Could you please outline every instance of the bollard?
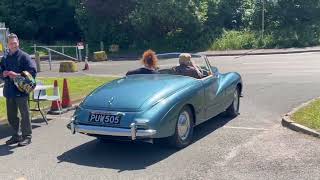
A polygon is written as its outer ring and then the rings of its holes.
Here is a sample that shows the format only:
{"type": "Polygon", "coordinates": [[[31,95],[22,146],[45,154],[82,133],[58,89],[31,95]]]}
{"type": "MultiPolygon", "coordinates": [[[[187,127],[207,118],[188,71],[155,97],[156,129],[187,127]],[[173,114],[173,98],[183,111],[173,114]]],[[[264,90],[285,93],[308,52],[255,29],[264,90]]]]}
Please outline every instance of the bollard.
{"type": "Polygon", "coordinates": [[[88,57],[85,57],[85,65],[83,69],[81,70],[89,70],[88,57]]]}

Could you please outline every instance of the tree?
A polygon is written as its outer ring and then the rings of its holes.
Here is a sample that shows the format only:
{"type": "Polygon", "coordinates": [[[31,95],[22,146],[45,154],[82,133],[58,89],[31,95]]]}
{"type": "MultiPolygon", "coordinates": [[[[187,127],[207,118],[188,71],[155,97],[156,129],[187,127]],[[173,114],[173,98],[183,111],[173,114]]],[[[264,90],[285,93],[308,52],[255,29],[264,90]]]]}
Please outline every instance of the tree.
{"type": "Polygon", "coordinates": [[[319,43],[320,27],[320,0],[279,0],[277,5],[272,12],[273,16],[271,21],[276,22],[271,27],[279,40],[279,43],[289,47],[294,46],[307,46],[314,45],[319,43]]]}
{"type": "Polygon", "coordinates": [[[16,32],[21,38],[29,40],[36,39],[40,40],[44,42],[49,43],[56,40],[69,39],[77,39],[79,36],[79,29],[74,19],[74,9],[70,6],[69,1],[61,0],[34,0],[30,1],[26,0],[21,0],[17,1],[11,0],[2,0],[0,5],[1,13],[3,13],[3,17],[2,21],[6,22],[11,31],[16,32]]]}
{"type": "Polygon", "coordinates": [[[122,47],[127,45],[130,40],[134,35],[130,30],[129,15],[134,9],[136,4],[136,0],[124,0],[120,1],[106,0],[75,0],[73,4],[75,5],[76,13],[76,18],[85,38],[91,45],[94,49],[98,49],[98,45],[100,41],[105,41],[108,45],[113,43],[122,45],[122,47]]]}
{"type": "Polygon", "coordinates": [[[208,18],[208,0],[159,0],[149,1],[139,1],[137,8],[131,15],[130,20],[134,28],[140,43],[146,46],[164,46],[173,48],[175,47],[179,49],[189,49],[192,47],[196,47],[200,44],[197,41],[204,31],[204,26],[208,18]]]}

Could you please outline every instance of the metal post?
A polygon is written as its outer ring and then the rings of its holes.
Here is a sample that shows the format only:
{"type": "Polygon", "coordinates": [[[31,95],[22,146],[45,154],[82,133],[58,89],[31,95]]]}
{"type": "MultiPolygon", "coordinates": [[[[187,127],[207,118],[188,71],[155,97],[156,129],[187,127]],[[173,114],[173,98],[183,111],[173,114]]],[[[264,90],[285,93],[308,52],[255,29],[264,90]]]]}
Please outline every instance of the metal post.
{"type": "Polygon", "coordinates": [[[52,68],[50,67],[52,67],[51,64],[52,59],[51,55],[51,51],[49,50],[48,49],[49,53],[49,62],[50,72],[52,68]]]}
{"type": "Polygon", "coordinates": [[[76,59],[79,60],[78,51],[77,45],[75,48],[76,52],[76,59]]]}
{"type": "Polygon", "coordinates": [[[264,33],[264,26],[265,16],[264,18],[265,14],[264,15],[265,8],[265,0],[262,0],[262,28],[261,35],[261,39],[263,39],[264,33]]]}
{"type": "Polygon", "coordinates": [[[64,46],[62,46],[62,52],[64,55],[64,46]]]}
{"type": "Polygon", "coordinates": [[[36,47],[36,44],[34,44],[34,53],[35,55],[37,51],[36,47]]]}
{"type": "Polygon", "coordinates": [[[88,44],[86,44],[86,57],[88,60],[89,53],[88,44]]]}
{"type": "Polygon", "coordinates": [[[82,61],[82,56],[81,49],[79,49],[79,60],[82,61]]]}
{"type": "Polygon", "coordinates": [[[35,52],[35,59],[37,70],[37,72],[41,72],[40,60],[40,56],[39,52],[35,52]]]}
{"type": "Polygon", "coordinates": [[[100,50],[103,51],[104,51],[104,45],[103,41],[100,41],[100,50]]]}

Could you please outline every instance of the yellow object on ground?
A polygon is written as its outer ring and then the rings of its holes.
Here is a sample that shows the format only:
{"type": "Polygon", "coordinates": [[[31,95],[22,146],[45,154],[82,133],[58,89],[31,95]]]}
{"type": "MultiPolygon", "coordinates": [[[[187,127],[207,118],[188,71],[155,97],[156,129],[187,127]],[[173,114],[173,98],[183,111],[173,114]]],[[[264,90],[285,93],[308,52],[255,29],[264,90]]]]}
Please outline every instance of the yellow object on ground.
{"type": "Polygon", "coordinates": [[[97,61],[103,61],[107,60],[107,55],[105,51],[96,51],[98,52],[94,52],[94,60],[97,61]]]}
{"type": "Polygon", "coordinates": [[[64,61],[66,62],[61,62],[60,65],[59,72],[76,72],[78,71],[78,67],[76,63],[72,61],[64,61]]]}

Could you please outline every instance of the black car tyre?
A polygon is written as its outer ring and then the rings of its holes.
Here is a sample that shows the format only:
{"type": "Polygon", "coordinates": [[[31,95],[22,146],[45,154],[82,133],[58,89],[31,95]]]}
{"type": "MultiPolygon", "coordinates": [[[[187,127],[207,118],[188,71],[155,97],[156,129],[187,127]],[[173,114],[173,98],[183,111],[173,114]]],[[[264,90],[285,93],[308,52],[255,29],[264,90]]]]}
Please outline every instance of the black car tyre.
{"type": "Polygon", "coordinates": [[[192,141],[193,134],[194,120],[192,112],[189,106],[186,106],[182,108],[178,116],[177,122],[175,127],[175,131],[174,135],[168,138],[170,145],[177,148],[183,148],[189,145],[192,141]]]}
{"type": "Polygon", "coordinates": [[[241,89],[237,88],[236,89],[234,92],[233,96],[233,100],[231,104],[227,109],[226,112],[229,117],[234,117],[238,115],[239,115],[240,99],[240,90],[241,89]]]}

